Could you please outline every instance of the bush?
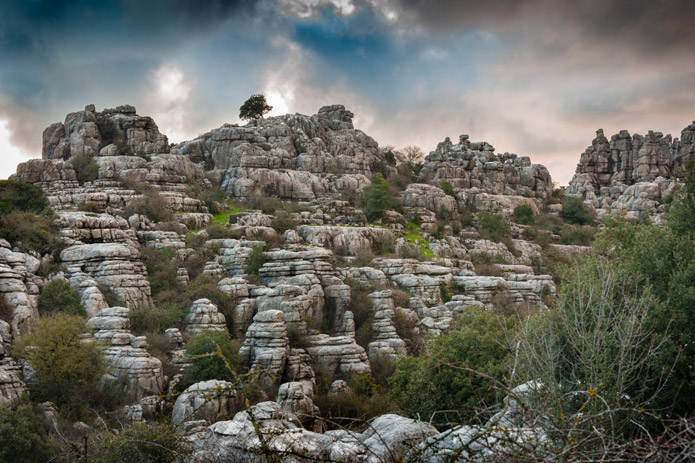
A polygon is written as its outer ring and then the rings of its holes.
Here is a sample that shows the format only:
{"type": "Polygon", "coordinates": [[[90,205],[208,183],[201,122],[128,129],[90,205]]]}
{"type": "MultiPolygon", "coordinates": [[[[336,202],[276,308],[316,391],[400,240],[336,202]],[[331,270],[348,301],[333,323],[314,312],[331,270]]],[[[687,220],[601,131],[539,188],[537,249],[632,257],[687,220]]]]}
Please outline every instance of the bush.
{"type": "Polygon", "coordinates": [[[72,288],[66,280],[60,279],[55,279],[47,283],[40,295],[38,299],[38,308],[40,312],[61,312],[72,315],[86,316],[86,310],[81,306],[80,298],[76,290],[72,288]]]}
{"type": "Polygon", "coordinates": [[[186,350],[192,358],[192,364],[184,371],[184,385],[188,386],[201,381],[216,379],[236,382],[235,376],[239,369],[240,361],[238,354],[239,344],[232,340],[228,332],[224,331],[205,331],[188,342],[186,350]]]}
{"type": "Polygon", "coordinates": [[[0,217],[0,237],[19,247],[23,251],[33,251],[43,254],[51,252],[61,246],[61,241],[55,236],[56,228],[51,219],[29,212],[11,212],[0,217]]]}
{"type": "Polygon", "coordinates": [[[478,214],[479,223],[481,228],[481,235],[484,239],[488,239],[497,242],[503,241],[505,238],[509,238],[511,234],[511,230],[510,226],[503,216],[485,211],[480,211],[478,214]]]}
{"type": "Polygon", "coordinates": [[[36,463],[49,461],[58,449],[51,445],[43,429],[42,419],[33,409],[30,403],[23,403],[15,411],[6,406],[0,406],[0,455],[0,463],[36,463]]]}
{"type": "Polygon", "coordinates": [[[83,342],[83,335],[88,332],[82,318],[65,314],[58,314],[39,319],[34,331],[19,338],[16,347],[18,355],[29,361],[34,371],[35,382],[30,385],[32,396],[36,401],[51,401],[62,407],[66,407],[70,410],[84,405],[96,398],[95,393],[99,388],[99,380],[105,371],[99,347],[93,342],[83,342]]]}
{"type": "Polygon", "coordinates": [[[70,161],[70,163],[75,171],[78,182],[81,184],[94,181],[98,178],[99,168],[91,154],[83,153],[73,157],[70,161]]]}
{"type": "MultiPolygon", "coordinates": [[[[517,383],[539,380],[544,388],[531,398],[531,408],[552,417],[580,414],[597,417],[584,423],[587,433],[594,427],[607,430],[608,434],[621,434],[634,427],[633,422],[643,423],[654,409],[654,402],[672,365],[658,361],[662,353],[663,345],[654,337],[648,324],[648,315],[655,307],[655,301],[651,294],[633,285],[623,277],[618,267],[599,254],[583,257],[573,266],[565,269],[556,309],[537,316],[519,333],[517,375],[517,383]]],[[[575,422],[567,422],[566,427],[576,427],[575,422]]]]}
{"type": "Polygon", "coordinates": [[[515,207],[513,215],[516,222],[522,224],[529,224],[533,222],[533,217],[534,215],[532,207],[526,204],[515,207]]]}
{"type": "Polygon", "coordinates": [[[96,445],[95,453],[90,461],[97,463],[172,463],[182,461],[184,457],[192,453],[189,445],[183,437],[168,424],[156,423],[135,423],[117,433],[111,432],[96,445]]]}
{"type": "Polygon", "coordinates": [[[567,223],[579,225],[587,225],[593,223],[593,215],[584,203],[581,197],[569,197],[564,200],[563,205],[562,217],[567,223]]]}
{"type": "Polygon", "coordinates": [[[571,245],[590,246],[594,238],[596,231],[596,229],[590,226],[583,226],[583,227],[572,225],[567,225],[561,229],[560,234],[561,237],[560,244],[571,245]]]}
{"type": "Polygon", "coordinates": [[[430,341],[426,347],[426,352],[417,357],[403,357],[398,360],[396,370],[389,382],[394,400],[407,415],[427,421],[431,419],[435,426],[450,426],[452,421],[461,422],[485,421],[487,411],[498,403],[498,381],[504,381],[513,350],[505,341],[514,325],[513,319],[500,317],[489,311],[481,309],[469,309],[457,321],[456,328],[430,341]],[[436,413],[444,410],[453,411],[452,413],[436,413]]]}
{"type": "Polygon", "coordinates": [[[166,199],[155,190],[147,189],[143,198],[132,201],[123,211],[122,216],[126,219],[133,215],[137,214],[146,216],[151,220],[155,222],[169,222],[174,220],[174,216],[166,199]]]}
{"type": "Polygon", "coordinates": [[[392,199],[388,189],[388,184],[381,174],[377,174],[371,178],[372,184],[363,190],[363,201],[364,205],[363,210],[369,222],[373,222],[382,218],[385,211],[391,208],[392,204],[392,199]]]}
{"type": "Polygon", "coordinates": [[[445,194],[450,195],[448,196],[456,197],[456,195],[455,191],[453,187],[449,182],[445,181],[444,181],[440,183],[441,190],[442,189],[443,190],[445,194]]]}
{"type": "Polygon", "coordinates": [[[0,180],[0,214],[4,214],[12,212],[32,212],[36,214],[42,214],[49,206],[48,201],[44,195],[42,189],[38,186],[24,182],[12,180],[0,180]]]}
{"type": "Polygon", "coordinates": [[[262,246],[258,246],[253,249],[249,255],[247,262],[246,271],[249,275],[258,275],[261,268],[266,261],[264,254],[264,249],[262,246]]]}
{"type": "Polygon", "coordinates": [[[297,226],[297,222],[293,218],[292,214],[284,210],[279,210],[276,214],[272,221],[272,228],[281,234],[288,230],[293,229],[297,226]]]}

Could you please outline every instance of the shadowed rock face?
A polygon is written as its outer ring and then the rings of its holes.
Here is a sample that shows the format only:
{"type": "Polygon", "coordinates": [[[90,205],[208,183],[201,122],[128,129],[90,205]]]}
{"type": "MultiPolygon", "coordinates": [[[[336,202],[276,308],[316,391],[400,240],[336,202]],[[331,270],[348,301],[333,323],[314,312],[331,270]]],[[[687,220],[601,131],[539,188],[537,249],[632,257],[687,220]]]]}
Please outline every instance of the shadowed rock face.
{"type": "Polygon", "coordinates": [[[634,216],[660,212],[663,201],[673,190],[674,183],[671,179],[683,165],[686,160],[695,157],[695,122],[681,131],[681,139],[665,136],[660,132],[649,131],[647,135],[631,134],[625,129],[611,137],[609,142],[601,128],[596,133],[596,137],[581,156],[576,172],[567,189],[568,194],[581,196],[596,208],[606,209],[610,207],[612,210],[634,216]]]}

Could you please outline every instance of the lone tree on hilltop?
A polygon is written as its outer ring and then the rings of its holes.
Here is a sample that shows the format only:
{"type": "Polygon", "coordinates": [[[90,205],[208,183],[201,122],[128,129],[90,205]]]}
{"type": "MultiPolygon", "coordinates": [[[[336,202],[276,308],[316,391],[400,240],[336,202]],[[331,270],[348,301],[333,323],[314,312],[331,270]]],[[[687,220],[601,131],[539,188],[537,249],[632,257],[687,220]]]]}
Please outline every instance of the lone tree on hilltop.
{"type": "Polygon", "coordinates": [[[239,117],[244,120],[256,119],[260,118],[274,108],[272,106],[268,105],[264,95],[260,94],[254,94],[246,100],[240,108],[240,112],[239,117]]]}

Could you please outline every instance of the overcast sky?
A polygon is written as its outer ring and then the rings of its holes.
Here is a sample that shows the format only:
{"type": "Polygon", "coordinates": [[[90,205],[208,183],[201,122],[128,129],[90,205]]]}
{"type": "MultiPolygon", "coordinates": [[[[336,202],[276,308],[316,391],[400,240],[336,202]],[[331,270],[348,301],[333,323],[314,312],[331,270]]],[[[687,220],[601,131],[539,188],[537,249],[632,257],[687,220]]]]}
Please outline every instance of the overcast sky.
{"type": "Polygon", "coordinates": [[[46,126],[93,102],[98,110],[123,104],[135,105],[139,114],[152,116],[172,142],[183,141],[227,122],[238,122],[239,107],[251,93],[264,92],[276,114],[293,113],[314,114],[321,105],[342,103],[355,113],[355,125],[384,145],[418,145],[427,153],[448,135],[454,141],[464,132],[474,141],[488,141],[500,152],[514,152],[546,165],[557,182],[567,184],[580,157],[600,127],[609,135],[623,129],[644,134],[649,128],[676,136],[695,119],[695,2],[691,0],[562,1],[558,0],[273,0],[256,1],[120,0],[79,1],[1,0],[0,5],[0,177],[6,178],[21,160],[40,156],[42,131],[46,126]]]}

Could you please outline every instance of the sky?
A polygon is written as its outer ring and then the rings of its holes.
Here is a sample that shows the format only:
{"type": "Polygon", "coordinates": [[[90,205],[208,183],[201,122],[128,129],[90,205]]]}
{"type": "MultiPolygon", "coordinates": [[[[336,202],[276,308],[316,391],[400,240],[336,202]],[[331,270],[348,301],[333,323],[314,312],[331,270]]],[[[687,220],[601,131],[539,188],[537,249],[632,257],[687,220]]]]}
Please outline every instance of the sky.
{"type": "Polygon", "coordinates": [[[602,127],[608,136],[622,129],[643,134],[650,129],[678,136],[695,118],[695,3],[691,0],[513,0],[197,0],[1,0],[0,5],[0,179],[14,173],[17,163],[41,155],[42,129],[93,102],[99,110],[123,104],[134,104],[139,114],[151,116],[173,143],[189,139],[225,123],[238,123],[239,106],[253,93],[263,93],[274,107],[272,115],[291,113],[314,114],[324,104],[342,104],[355,113],[354,124],[382,145],[416,145],[429,153],[447,136],[456,141],[464,132],[474,141],[488,141],[499,152],[513,152],[547,166],[555,182],[568,184],[581,154],[602,127]]]}

